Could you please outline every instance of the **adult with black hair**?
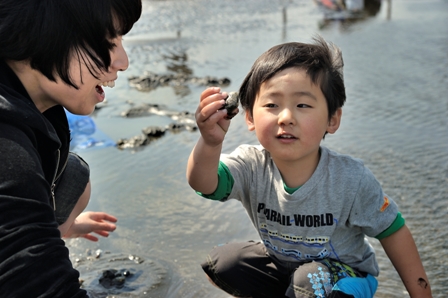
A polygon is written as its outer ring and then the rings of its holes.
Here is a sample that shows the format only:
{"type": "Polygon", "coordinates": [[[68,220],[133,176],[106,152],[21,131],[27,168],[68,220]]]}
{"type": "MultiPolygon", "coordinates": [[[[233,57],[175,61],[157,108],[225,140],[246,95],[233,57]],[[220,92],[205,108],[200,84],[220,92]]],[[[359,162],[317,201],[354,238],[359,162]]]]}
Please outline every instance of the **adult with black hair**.
{"type": "Polygon", "coordinates": [[[118,72],[127,69],[129,61],[122,44],[122,36],[129,32],[141,14],[141,0],[21,0],[1,0],[0,5],[0,297],[87,297],[86,291],[79,289],[79,274],[72,266],[67,249],[61,235],[76,237],[82,236],[92,240],[96,239],[91,232],[104,236],[114,229],[115,217],[99,212],[87,212],[75,219],[84,208],[90,196],[89,172],[87,165],[79,156],[69,153],[70,132],[64,108],[74,114],[85,115],[92,113],[96,104],[105,100],[104,86],[113,87],[118,72]]]}

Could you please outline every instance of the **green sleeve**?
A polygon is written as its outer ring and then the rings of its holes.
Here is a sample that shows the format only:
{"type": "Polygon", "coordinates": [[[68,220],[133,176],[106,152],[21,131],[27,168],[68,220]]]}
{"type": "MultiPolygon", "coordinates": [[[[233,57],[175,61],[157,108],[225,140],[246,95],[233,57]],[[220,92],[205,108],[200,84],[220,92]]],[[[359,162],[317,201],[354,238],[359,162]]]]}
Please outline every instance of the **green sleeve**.
{"type": "Polygon", "coordinates": [[[200,192],[196,193],[205,198],[213,200],[222,200],[227,199],[232,189],[234,184],[234,180],[228,168],[224,163],[220,161],[218,168],[218,185],[215,191],[211,194],[204,194],[200,192]]]}
{"type": "Polygon", "coordinates": [[[375,237],[376,239],[380,240],[387,237],[391,235],[400,229],[405,225],[405,220],[400,212],[398,212],[397,216],[393,223],[384,231],[375,237]]]}

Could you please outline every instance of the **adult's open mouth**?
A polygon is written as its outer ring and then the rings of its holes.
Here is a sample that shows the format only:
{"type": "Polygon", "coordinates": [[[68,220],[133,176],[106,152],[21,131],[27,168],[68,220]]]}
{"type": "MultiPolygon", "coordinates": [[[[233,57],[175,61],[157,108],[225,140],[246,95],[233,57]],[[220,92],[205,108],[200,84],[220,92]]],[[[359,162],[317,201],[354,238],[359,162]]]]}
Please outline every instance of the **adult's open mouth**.
{"type": "Polygon", "coordinates": [[[97,93],[102,94],[104,93],[104,91],[102,87],[98,85],[97,84],[96,89],[97,93]]]}
{"type": "Polygon", "coordinates": [[[107,81],[100,83],[96,86],[96,89],[97,93],[102,94],[104,93],[104,91],[102,87],[107,87],[105,86],[112,88],[115,86],[115,81],[111,80],[112,81],[107,81]]]}

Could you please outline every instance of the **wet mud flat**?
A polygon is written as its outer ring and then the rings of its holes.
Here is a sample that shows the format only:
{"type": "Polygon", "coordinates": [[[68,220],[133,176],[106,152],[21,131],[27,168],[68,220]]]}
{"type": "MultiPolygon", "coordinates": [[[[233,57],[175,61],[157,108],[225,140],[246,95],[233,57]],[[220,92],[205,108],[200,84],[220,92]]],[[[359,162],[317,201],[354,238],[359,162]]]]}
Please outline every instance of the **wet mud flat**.
{"type": "MultiPolygon", "coordinates": [[[[141,76],[144,72],[186,74],[190,77],[229,77],[230,84],[222,87],[223,91],[236,91],[256,57],[273,45],[288,41],[309,41],[316,32],[341,47],[344,56],[347,103],[344,109],[341,127],[335,135],[327,136],[323,144],[337,151],[363,159],[381,183],[386,193],[396,201],[412,232],[431,283],[434,297],[444,297],[448,291],[448,278],[446,274],[448,246],[448,100],[448,58],[446,54],[446,41],[448,37],[448,4],[443,0],[417,1],[394,0],[389,13],[384,0],[376,13],[358,20],[327,20],[312,1],[144,1],[144,16],[125,39],[131,63],[128,71],[120,75],[115,88],[106,90],[109,104],[93,116],[97,126],[114,140],[135,136],[143,127],[168,125],[173,120],[165,115],[151,115],[124,118],[121,114],[132,106],[163,105],[165,110],[195,112],[203,87],[191,82],[179,85],[170,84],[151,90],[139,90],[129,85],[128,78],[141,76]],[[204,15],[214,16],[204,20],[204,15]]],[[[226,242],[259,239],[240,203],[232,202],[223,204],[202,199],[191,190],[185,180],[185,169],[188,156],[199,136],[197,130],[178,133],[169,132],[138,150],[119,150],[115,147],[79,152],[91,165],[92,198],[87,209],[108,212],[118,217],[117,230],[108,238],[95,243],[81,239],[67,240],[74,266],[80,271],[84,287],[100,297],[229,297],[207,282],[199,265],[213,246],[226,242]],[[114,287],[107,288],[99,282],[106,270],[118,270],[113,274],[128,271],[133,274],[120,288],[121,275],[114,283],[115,275],[109,277],[114,287]],[[136,256],[145,262],[137,264],[129,256],[136,256]],[[102,251],[100,258],[94,258],[98,248],[102,251]]],[[[375,297],[408,297],[398,275],[377,241],[372,239],[380,267],[379,288],[375,297]]],[[[256,137],[246,129],[242,113],[234,117],[223,149],[227,153],[241,143],[256,143],[256,137]]]]}

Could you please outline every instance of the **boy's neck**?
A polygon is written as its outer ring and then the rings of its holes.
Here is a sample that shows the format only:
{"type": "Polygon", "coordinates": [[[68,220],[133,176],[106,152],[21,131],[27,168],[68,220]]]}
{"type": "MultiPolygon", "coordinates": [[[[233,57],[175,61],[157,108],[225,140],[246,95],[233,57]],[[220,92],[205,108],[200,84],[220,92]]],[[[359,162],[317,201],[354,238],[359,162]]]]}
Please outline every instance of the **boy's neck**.
{"type": "Polygon", "coordinates": [[[315,171],[318,165],[320,158],[321,152],[320,148],[314,156],[309,156],[305,159],[294,162],[276,161],[275,159],[274,161],[281,174],[283,180],[286,186],[290,188],[296,188],[301,186],[305,184],[311,177],[315,171]]]}

